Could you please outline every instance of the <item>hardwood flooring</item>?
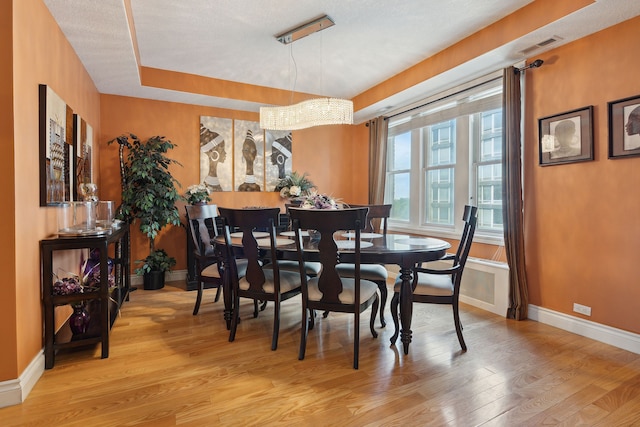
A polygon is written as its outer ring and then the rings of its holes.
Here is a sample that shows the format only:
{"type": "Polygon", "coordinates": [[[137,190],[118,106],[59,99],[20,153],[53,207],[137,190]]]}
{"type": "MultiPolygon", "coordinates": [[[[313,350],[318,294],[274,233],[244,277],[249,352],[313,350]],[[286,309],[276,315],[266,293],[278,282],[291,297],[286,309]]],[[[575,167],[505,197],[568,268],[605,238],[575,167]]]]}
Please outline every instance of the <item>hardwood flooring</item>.
{"type": "Polygon", "coordinates": [[[455,334],[450,306],[414,305],[414,333],[409,355],[404,355],[400,347],[388,344],[394,328],[387,309],[387,328],[379,329],[379,338],[373,340],[368,329],[368,310],[361,319],[360,370],[352,370],[352,316],[332,313],[327,319],[318,316],[315,329],[310,332],[305,360],[297,361],[301,312],[298,297],[283,303],[279,347],[275,352],[270,351],[273,305],[269,305],[256,320],[252,318],[252,304],[244,301],[236,341],[230,344],[222,316],[223,302],[212,303],[215,290],[207,290],[198,316],[191,315],[196,294],[167,285],[163,290],[133,292],[112,329],[109,359],[100,359],[100,346],[58,353],[54,369],[46,371],[23,404],[0,409],[0,426],[245,426],[249,425],[362,426],[538,426],[543,425],[640,426],[640,355],[623,350],[532,321],[515,322],[469,306],[463,306],[461,314],[468,351],[462,354],[455,334]]]}

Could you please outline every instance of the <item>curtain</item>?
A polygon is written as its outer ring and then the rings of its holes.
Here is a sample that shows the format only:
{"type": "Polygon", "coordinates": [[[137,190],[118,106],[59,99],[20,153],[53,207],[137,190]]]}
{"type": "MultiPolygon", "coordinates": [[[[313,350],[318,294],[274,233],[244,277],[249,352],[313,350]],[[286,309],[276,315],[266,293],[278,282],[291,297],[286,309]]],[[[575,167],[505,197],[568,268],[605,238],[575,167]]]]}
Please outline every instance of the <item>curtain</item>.
{"type": "Polygon", "coordinates": [[[522,183],[521,138],[521,111],[520,72],[514,67],[504,68],[503,107],[503,151],[504,155],[502,167],[503,185],[503,207],[504,237],[506,256],[509,267],[509,306],[506,318],[521,320],[527,319],[528,303],[529,298],[525,266],[523,214],[522,183]]]}
{"type": "Polygon", "coordinates": [[[387,147],[388,121],[382,116],[370,120],[367,124],[369,128],[369,193],[368,204],[383,204],[384,200],[386,169],[387,147]]]}

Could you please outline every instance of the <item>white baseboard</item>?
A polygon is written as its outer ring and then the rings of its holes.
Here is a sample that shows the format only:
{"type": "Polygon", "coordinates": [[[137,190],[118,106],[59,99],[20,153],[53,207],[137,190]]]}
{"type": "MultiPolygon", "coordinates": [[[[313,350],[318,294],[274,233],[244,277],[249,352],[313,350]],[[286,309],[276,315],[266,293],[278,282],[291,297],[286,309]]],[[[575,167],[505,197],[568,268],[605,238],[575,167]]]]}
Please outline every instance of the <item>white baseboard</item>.
{"type": "Polygon", "coordinates": [[[20,404],[26,399],[28,395],[44,372],[44,352],[41,350],[32,361],[18,379],[9,380],[0,382],[0,408],[20,404]]]}
{"type": "MultiPolygon", "coordinates": [[[[187,274],[187,270],[174,270],[165,274],[165,281],[182,281],[186,280],[187,274]]],[[[143,277],[136,274],[130,275],[131,285],[134,286],[143,286],[143,277]]]]}
{"type": "Polygon", "coordinates": [[[528,305],[528,318],[549,325],[583,336],[638,354],[640,354],[640,334],[633,333],[597,323],[569,315],[533,305],[528,305]]]}

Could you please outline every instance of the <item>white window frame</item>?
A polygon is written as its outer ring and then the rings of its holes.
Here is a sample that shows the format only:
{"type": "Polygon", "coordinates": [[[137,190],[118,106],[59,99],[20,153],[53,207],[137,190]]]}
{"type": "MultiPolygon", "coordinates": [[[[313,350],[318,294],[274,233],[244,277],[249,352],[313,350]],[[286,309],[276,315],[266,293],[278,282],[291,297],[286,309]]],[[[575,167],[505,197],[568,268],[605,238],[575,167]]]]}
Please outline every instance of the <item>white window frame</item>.
{"type": "MultiPolygon", "coordinates": [[[[394,136],[409,132],[411,136],[411,158],[409,208],[409,221],[389,218],[389,230],[402,233],[421,234],[445,238],[458,239],[462,231],[461,213],[465,204],[477,205],[479,195],[475,194],[477,187],[478,162],[481,127],[480,113],[474,113],[474,108],[484,112],[494,109],[497,105],[501,109],[502,72],[497,72],[426,99],[414,106],[406,107],[405,111],[390,115],[389,124],[389,145],[391,149],[394,136]],[[427,171],[447,167],[442,165],[427,166],[425,152],[429,146],[430,125],[442,123],[450,119],[455,119],[455,138],[456,144],[454,174],[453,224],[436,224],[427,222],[427,171]],[[469,90],[479,93],[487,93],[487,87],[495,87],[496,91],[489,97],[477,99],[467,94],[469,90]],[[463,102],[456,104],[460,98],[470,98],[463,102]],[[483,102],[493,107],[489,108],[484,106],[483,102]]],[[[478,226],[474,240],[478,242],[503,245],[503,231],[483,229],[478,226]]],[[[392,203],[392,186],[386,184],[385,203],[392,203]]],[[[394,166],[388,161],[387,179],[399,171],[388,170],[394,166]]],[[[501,164],[501,159],[491,162],[501,164]]]]}

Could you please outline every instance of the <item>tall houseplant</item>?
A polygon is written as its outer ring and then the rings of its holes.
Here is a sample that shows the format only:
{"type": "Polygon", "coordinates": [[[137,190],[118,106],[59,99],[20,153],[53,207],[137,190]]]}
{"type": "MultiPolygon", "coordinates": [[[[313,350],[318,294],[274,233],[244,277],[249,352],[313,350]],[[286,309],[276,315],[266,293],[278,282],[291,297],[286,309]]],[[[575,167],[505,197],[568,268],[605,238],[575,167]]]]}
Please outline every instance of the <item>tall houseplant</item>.
{"type": "Polygon", "coordinates": [[[122,202],[117,214],[118,218],[131,224],[138,221],[141,232],[149,238],[149,254],[143,261],[143,265],[135,271],[145,276],[145,289],[158,289],[164,286],[164,275],[175,263],[175,259],[171,257],[162,249],[155,249],[155,239],[162,228],[168,225],[180,225],[180,218],[176,203],[181,197],[176,189],[180,184],[169,171],[169,166],[173,164],[182,165],[167,156],[167,152],[177,146],[163,136],[154,136],[143,142],[135,134],[123,134],[108,143],[117,142],[120,146],[120,164],[122,183],[122,202]],[[124,156],[125,147],[127,151],[126,160],[124,156]]]}

